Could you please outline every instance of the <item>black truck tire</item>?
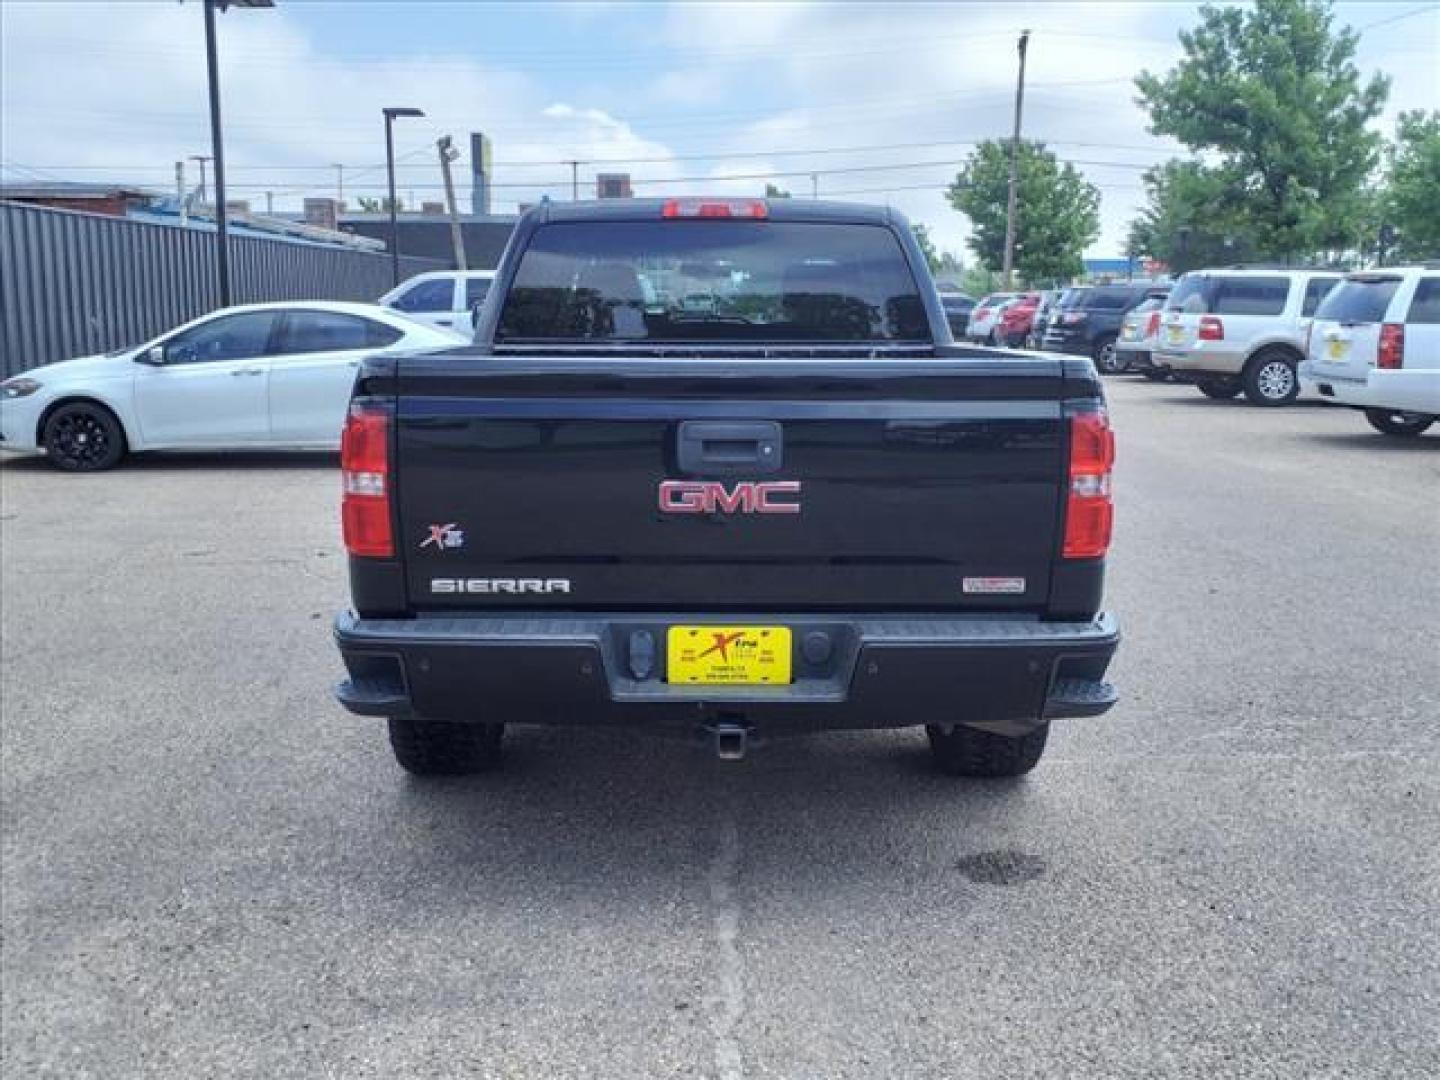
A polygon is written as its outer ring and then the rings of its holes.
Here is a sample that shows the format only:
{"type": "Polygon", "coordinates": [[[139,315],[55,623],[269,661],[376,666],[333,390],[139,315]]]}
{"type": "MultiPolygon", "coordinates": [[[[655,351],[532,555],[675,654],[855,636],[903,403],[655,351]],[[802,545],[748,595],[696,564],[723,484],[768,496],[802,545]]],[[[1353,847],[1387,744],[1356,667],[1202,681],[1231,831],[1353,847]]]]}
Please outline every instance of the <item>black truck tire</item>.
{"type": "Polygon", "coordinates": [[[70,472],[93,472],[112,468],[124,458],[127,448],[124,430],[117,417],[105,406],[89,400],[75,400],[58,405],[44,418],[39,441],[46,451],[48,463],[60,470],[70,472]]]}
{"type": "Polygon", "coordinates": [[[1232,377],[1202,378],[1195,383],[1201,393],[1210,398],[1217,400],[1226,400],[1234,398],[1241,390],[1240,380],[1232,377]]]}
{"type": "Polygon", "coordinates": [[[947,775],[988,778],[1012,777],[1026,774],[1039,762],[1046,744],[1049,727],[1047,723],[1022,736],[1005,736],[957,725],[948,731],[938,726],[927,726],[932,756],[938,768],[947,775]]]}
{"type": "Polygon", "coordinates": [[[470,723],[439,720],[411,715],[390,717],[388,721],[390,742],[396,759],[405,770],[417,776],[465,775],[493,768],[500,763],[504,725],[497,723],[470,723]]]}
{"type": "Polygon", "coordinates": [[[1380,409],[1365,409],[1365,416],[1368,423],[1377,431],[1383,434],[1400,437],[1413,437],[1422,434],[1436,421],[1437,417],[1422,413],[1380,409]]]}
{"type": "Polygon", "coordinates": [[[1267,407],[1278,407],[1288,405],[1295,401],[1300,391],[1297,357],[1289,350],[1281,348],[1269,348],[1259,352],[1247,363],[1242,379],[1245,396],[1251,404],[1267,407]]]}

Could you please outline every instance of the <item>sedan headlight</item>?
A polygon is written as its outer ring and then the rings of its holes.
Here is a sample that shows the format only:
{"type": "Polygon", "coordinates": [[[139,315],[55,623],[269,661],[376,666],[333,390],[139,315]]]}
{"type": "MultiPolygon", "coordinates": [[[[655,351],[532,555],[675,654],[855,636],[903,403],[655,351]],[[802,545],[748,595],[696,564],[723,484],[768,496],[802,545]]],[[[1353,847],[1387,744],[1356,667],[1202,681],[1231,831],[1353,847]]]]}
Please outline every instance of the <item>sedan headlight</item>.
{"type": "Polygon", "coordinates": [[[24,377],[15,377],[0,383],[0,397],[7,400],[26,397],[33,394],[41,388],[42,384],[35,379],[24,377]]]}

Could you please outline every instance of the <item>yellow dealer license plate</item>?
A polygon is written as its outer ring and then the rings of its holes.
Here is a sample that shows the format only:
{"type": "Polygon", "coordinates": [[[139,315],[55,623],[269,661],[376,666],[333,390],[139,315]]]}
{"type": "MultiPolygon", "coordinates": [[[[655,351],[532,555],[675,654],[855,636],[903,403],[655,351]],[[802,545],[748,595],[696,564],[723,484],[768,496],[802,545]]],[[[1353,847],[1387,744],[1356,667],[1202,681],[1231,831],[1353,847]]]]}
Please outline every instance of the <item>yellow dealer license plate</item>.
{"type": "Polygon", "coordinates": [[[792,658],[791,653],[792,634],[788,627],[724,626],[671,626],[667,633],[668,680],[671,684],[726,685],[787,684],[791,679],[792,658]]]}
{"type": "Polygon", "coordinates": [[[1331,339],[1328,343],[1328,353],[1330,360],[1335,361],[1342,360],[1346,355],[1348,351],[1348,342],[1343,340],[1331,339]]]}
{"type": "Polygon", "coordinates": [[[1182,326],[1169,326],[1167,329],[1167,341],[1171,344],[1180,344],[1184,338],[1184,331],[1182,326]]]}

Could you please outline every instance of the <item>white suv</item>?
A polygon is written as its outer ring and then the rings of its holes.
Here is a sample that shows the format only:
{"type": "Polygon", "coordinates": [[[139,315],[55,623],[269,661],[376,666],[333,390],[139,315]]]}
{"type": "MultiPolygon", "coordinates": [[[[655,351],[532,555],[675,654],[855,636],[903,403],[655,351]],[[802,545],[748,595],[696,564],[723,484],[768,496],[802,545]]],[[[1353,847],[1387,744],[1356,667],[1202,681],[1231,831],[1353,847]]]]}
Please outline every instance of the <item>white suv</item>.
{"type": "Polygon", "coordinates": [[[1349,274],[1321,305],[1311,326],[1307,360],[1300,370],[1306,384],[1325,398],[1363,409],[1370,424],[1382,433],[1399,436],[1419,435],[1440,418],[1440,264],[1426,267],[1396,268],[1349,274]]]}
{"type": "Polygon", "coordinates": [[[1257,405],[1276,406],[1290,404],[1299,394],[1298,365],[1303,361],[1307,323],[1327,293],[1341,280],[1341,272],[1235,268],[1196,271],[1182,276],[1167,300],[1153,354],[1154,364],[1171,369],[1180,378],[1193,382],[1210,398],[1232,398],[1243,390],[1248,400],[1257,405]]]}

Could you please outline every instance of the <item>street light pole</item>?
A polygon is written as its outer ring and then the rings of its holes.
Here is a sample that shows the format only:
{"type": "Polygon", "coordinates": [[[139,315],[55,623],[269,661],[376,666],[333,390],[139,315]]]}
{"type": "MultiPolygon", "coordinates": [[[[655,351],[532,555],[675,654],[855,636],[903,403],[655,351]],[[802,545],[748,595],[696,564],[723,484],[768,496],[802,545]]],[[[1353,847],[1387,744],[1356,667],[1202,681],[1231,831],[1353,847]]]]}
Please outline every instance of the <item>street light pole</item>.
{"type": "Polygon", "coordinates": [[[1012,143],[1011,141],[1005,243],[1003,258],[1004,287],[1008,292],[1012,287],[1012,283],[1018,195],[1018,161],[1023,101],[1025,68],[1029,29],[1022,31],[1018,42],[1019,66],[1012,143]]]}
{"type": "MultiPolygon", "coordinates": [[[[219,307],[228,307],[231,303],[231,292],[224,168],[219,79],[216,44],[215,13],[217,7],[224,12],[229,6],[246,7],[273,7],[273,0],[203,0],[211,132],[215,183],[217,278],[219,307]]],[[[202,192],[203,188],[204,164],[202,159],[202,192]]]]}
{"type": "Polygon", "coordinates": [[[215,180],[217,280],[220,307],[229,307],[231,303],[230,272],[228,242],[220,97],[215,25],[215,0],[204,0],[204,14],[212,146],[215,180]]]}
{"type": "Polygon", "coordinates": [[[389,234],[392,270],[392,285],[398,285],[400,281],[400,271],[393,138],[393,122],[398,117],[424,117],[424,112],[418,108],[406,107],[384,107],[384,112],[389,204],[389,234]]]}

